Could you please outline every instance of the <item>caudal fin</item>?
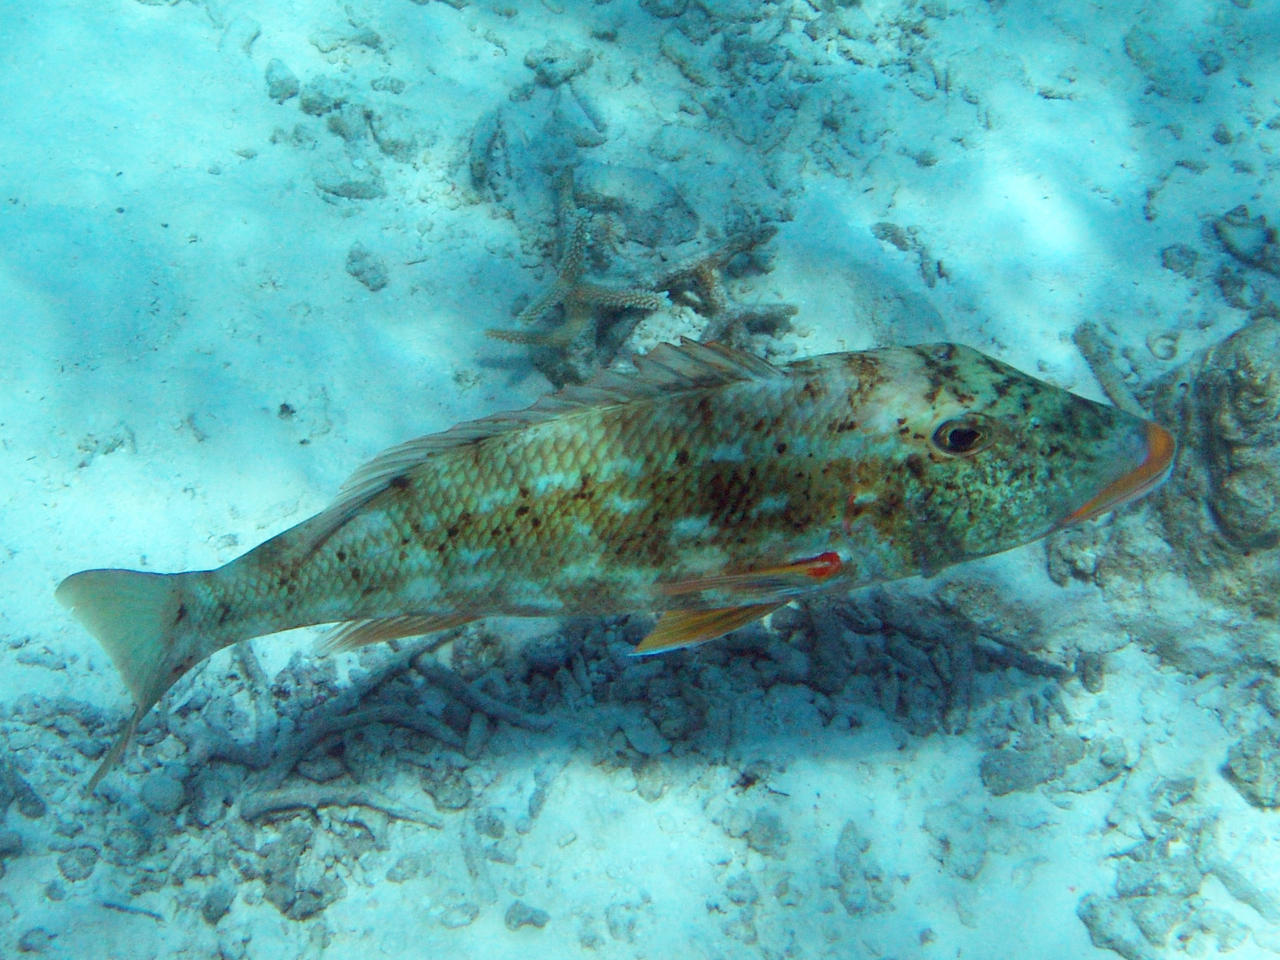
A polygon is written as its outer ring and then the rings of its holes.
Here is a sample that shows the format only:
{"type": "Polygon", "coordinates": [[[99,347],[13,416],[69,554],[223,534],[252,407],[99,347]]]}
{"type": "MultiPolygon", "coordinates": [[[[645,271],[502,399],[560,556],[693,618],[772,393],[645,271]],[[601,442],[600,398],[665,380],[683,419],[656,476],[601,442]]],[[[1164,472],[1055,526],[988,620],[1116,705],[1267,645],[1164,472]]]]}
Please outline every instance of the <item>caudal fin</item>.
{"type": "Polygon", "coordinates": [[[59,585],[55,595],[103,645],[129,689],[137,710],[89,783],[91,791],[124,752],[140,720],[178,678],[200,658],[193,655],[196,637],[180,629],[183,617],[183,580],[196,574],[159,574],[117,569],[87,570],[70,576],[59,585]]]}

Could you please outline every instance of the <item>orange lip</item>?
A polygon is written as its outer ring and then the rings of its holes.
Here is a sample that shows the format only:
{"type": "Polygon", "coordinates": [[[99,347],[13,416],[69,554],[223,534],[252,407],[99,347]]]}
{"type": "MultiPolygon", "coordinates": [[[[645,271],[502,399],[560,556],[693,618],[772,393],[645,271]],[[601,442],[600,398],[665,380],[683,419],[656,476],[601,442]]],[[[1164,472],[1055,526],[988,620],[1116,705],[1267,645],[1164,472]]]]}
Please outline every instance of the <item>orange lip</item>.
{"type": "Polygon", "coordinates": [[[1125,503],[1142,497],[1159,485],[1167,476],[1171,468],[1176,445],[1173,436],[1166,430],[1153,422],[1148,422],[1146,432],[1147,450],[1145,459],[1137,468],[1107,486],[1095,497],[1063,519],[1057,526],[1062,527],[1086,521],[1116,508],[1125,503]]]}

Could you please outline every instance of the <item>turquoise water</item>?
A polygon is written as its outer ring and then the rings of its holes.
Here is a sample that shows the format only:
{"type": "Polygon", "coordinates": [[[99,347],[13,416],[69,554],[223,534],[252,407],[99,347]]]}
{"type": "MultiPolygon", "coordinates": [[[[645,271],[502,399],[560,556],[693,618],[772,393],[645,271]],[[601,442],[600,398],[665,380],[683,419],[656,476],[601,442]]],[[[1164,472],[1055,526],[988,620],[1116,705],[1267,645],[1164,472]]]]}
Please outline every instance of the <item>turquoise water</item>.
{"type": "Polygon", "coordinates": [[[561,0],[364,3],[2,3],[0,277],[8,334],[0,354],[0,586],[8,601],[0,615],[0,957],[650,957],[763,958],[1268,956],[1280,949],[1276,838],[1276,525],[1280,248],[1273,228],[1280,106],[1276,3],[1074,4],[561,0]],[[128,693],[104,651],[52,596],[63,576],[93,565],[172,571],[213,567],[322,510],[353,470],[390,445],[505,409],[680,336],[716,338],[773,361],[900,343],[962,341],[1059,387],[1147,412],[1179,436],[1179,465],[1161,493],[1076,531],[939,574],[788,607],[724,640],[654,659],[627,656],[653,622],[647,611],[604,620],[484,620],[461,629],[433,655],[415,638],[330,657],[316,653],[317,629],[272,636],[218,654],[176,685],[93,795],[83,787],[130,713],[128,693]],[[628,308],[555,295],[565,276],[632,294],[628,308]],[[677,266],[701,260],[711,273],[663,287],[677,266]]]}

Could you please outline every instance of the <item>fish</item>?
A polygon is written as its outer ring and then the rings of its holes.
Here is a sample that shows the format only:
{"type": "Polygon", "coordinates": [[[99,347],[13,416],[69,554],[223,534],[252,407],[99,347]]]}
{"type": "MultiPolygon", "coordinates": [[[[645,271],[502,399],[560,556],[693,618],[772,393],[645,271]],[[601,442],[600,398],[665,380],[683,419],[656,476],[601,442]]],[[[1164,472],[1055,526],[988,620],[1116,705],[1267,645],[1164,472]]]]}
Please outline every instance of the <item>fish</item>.
{"type": "Polygon", "coordinates": [[[962,344],[940,343],[828,354],[779,365],[722,344],[680,340],[637,358],[634,373],[610,371],[550,395],[524,410],[496,414],[390,448],[354,473],[328,508],[215,569],[170,573],[98,568],[74,573],[57,586],[56,596],[105,648],[131,694],[135,711],[89,784],[91,790],[123,753],[139,722],[179,678],[213,653],[239,641],[300,626],[334,624],[328,651],[443,630],[488,616],[551,617],[656,612],[659,619],[634,652],[643,656],[702,643],[742,627],[797,599],[918,575],[1013,548],[1106,513],[1155,489],[1168,476],[1176,449],[1171,433],[1154,422],[1070,393],[962,344]]]}

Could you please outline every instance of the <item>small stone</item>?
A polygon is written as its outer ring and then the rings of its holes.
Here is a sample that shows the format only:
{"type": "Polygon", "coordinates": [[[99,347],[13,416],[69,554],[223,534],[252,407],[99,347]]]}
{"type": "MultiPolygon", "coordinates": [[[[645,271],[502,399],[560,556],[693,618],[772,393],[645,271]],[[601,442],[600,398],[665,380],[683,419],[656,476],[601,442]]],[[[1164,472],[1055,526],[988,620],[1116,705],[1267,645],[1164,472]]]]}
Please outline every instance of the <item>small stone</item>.
{"type": "Polygon", "coordinates": [[[283,914],[290,919],[297,921],[304,920],[316,915],[346,894],[346,885],[340,878],[333,876],[325,876],[318,879],[306,888],[298,890],[297,897],[283,914]]]}
{"type": "Polygon", "coordinates": [[[298,95],[300,87],[299,80],[283,61],[274,57],[268,64],[265,75],[268,96],[277,103],[282,103],[286,100],[298,95]]]}
{"type": "Polygon", "coordinates": [[[1154,357],[1167,362],[1172,360],[1177,356],[1179,336],[1177,332],[1165,333],[1153,333],[1147,334],[1146,341],[1148,348],[1154,357]]]}
{"type": "Polygon", "coordinates": [[[149,777],[143,782],[140,793],[141,800],[149,808],[158,814],[167,815],[175,813],[186,801],[186,791],[183,783],[165,774],[156,774],[149,777]]]}
{"type": "Polygon", "coordinates": [[[344,175],[322,176],[316,178],[315,182],[317,187],[322,193],[343,199],[358,200],[378,199],[386,195],[386,185],[378,171],[373,171],[362,177],[344,175]]]}
{"type": "Polygon", "coordinates": [[[721,929],[726,936],[748,945],[757,943],[759,935],[754,923],[752,912],[748,907],[738,911],[721,925],[721,929]]]}
{"type": "Polygon", "coordinates": [[[440,765],[424,768],[422,775],[422,783],[424,788],[431,796],[436,807],[443,811],[459,810],[465,808],[472,800],[472,790],[461,770],[447,762],[440,765]]]}
{"type": "Polygon", "coordinates": [[[76,847],[60,855],[57,861],[59,871],[65,879],[72,882],[83,880],[90,876],[99,859],[99,854],[96,848],[86,845],[76,847]]]}
{"type": "Polygon", "coordinates": [[[671,749],[671,744],[661,735],[653,721],[643,714],[630,714],[621,720],[621,729],[628,742],[636,751],[645,756],[651,756],[666,753],[671,749]]]}
{"type": "Polygon", "coordinates": [[[1198,59],[1198,64],[1202,72],[1206,75],[1211,75],[1221,71],[1225,64],[1223,56],[1216,51],[1210,50],[1202,54],[1198,59]]]}
{"type": "Polygon", "coordinates": [[[689,0],[640,0],[640,7],[653,16],[665,19],[678,17],[685,13],[689,0]]]}
{"type": "Polygon", "coordinates": [[[53,826],[53,831],[57,836],[70,839],[80,835],[84,830],[84,823],[59,816],[53,826]]]}
{"type": "Polygon", "coordinates": [[[1225,771],[1230,782],[1251,805],[1264,809],[1274,809],[1280,807],[1280,735],[1270,729],[1264,728],[1255,731],[1232,746],[1228,753],[1225,771]]]}
{"type": "Polygon", "coordinates": [[[679,29],[673,28],[664,33],[659,42],[660,51],[681,73],[690,82],[700,87],[710,87],[715,76],[715,65],[710,56],[704,52],[704,48],[696,44],[679,29]]]}
{"type": "Polygon", "coordinates": [[[207,891],[201,902],[201,914],[206,923],[212,926],[216,925],[222,917],[227,914],[235,896],[233,888],[227,883],[218,883],[207,891]]]}
{"type": "Polygon", "coordinates": [[[1100,949],[1112,951],[1128,960],[1144,960],[1151,955],[1145,946],[1145,939],[1133,918],[1131,911],[1122,903],[1094,894],[1089,894],[1081,898],[1076,909],[1077,916],[1088,930],[1092,944],[1100,949]]]}
{"type": "Polygon", "coordinates": [[[43,953],[47,952],[55,936],[41,927],[34,927],[22,934],[17,944],[19,952],[26,953],[43,953]]]}
{"type": "Polygon", "coordinates": [[[1275,229],[1269,225],[1265,216],[1251,217],[1248,207],[1241,204],[1213,222],[1213,228],[1219,240],[1231,255],[1243,263],[1280,275],[1280,240],[1275,229]]]}
{"type": "Polygon", "coordinates": [[[131,865],[138,859],[146,853],[150,845],[148,837],[135,827],[127,826],[122,828],[113,830],[107,832],[104,840],[105,846],[114,856],[106,858],[114,863],[131,865]]]}
{"type": "Polygon", "coordinates": [[[1080,760],[1084,754],[1084,741],[1078,737],[1065,737],[1022,750],[1010,748],[989,751],[981,758],[979,771],[982,781],[994,796],[1002,796],[1012,792],[1027,791],[1040,784],[1055,780],[1062,776],[1068,767],[1080,760]]]}
{"type": "Polygon", "coordinates": [[[908,229],[891,222],[883,221],[872,224],[871,233],[880,241],[889,243],[901,251],[906,252],[916,248],[918,244],[915,238],[908,229]]]}
{"type": "Polygon", "coordinates": [[[1076,664],[1076,671],[1085,690],[1092,694],[1098,694],[1104,689],[1107,669],[1105,654],[1095,652],[1086,652],[1081,654],[1076,664]]]}
{"type": "Polygon", "coordinates": [[[464,901],[447,906],[439,915],[439,922],[446,928],[455,929],[470,925],[479,915],[479,906],[470,901],[464,901]]]}
{"type": "Polygon", "coordinates": [[[722,827],[729,836],[736,839],[745,836],[752,824],[753,820],[752,814],[747,810],[741,807],[735,806],[726,812],[720,822],[722,827]]]}
{"type": "Polygon", "coordinates": [[[987,853],[987,833],[984,818],[958,801],[953,801],[945,805],[925,810],[923,829],[934,838],[932,854],[947,871],[965,881],[973,880],[983,868],[987,853]]]}
{"type": "Polygon", "coordinates": [[[385,265],[381,258],[369,251],[357,241],[349,250],[346,261],[346,271],[365,286],[372,292],[376,292],[386,287],[389,281],[385,265]]]}
{"type": "Polygon", "coordinates": [[[636,939],[636,922],[635,909],[632,905],[623,903],[616,903],[608,906],[605,911],[606,926],[612,939],[622,943],[634,943],[636,939]]]}
{"type": "Polygon", "coordinates": [[[467,733],[464,746],[464,754],[469,758],[475,759],[481,755],[492,734],[492,729],[487,717],[479,711],[474,711],[469,719],[467,733]]]}
{"type": "Polygon", "coordinates": [[[1181,920],[1185,912],[1183,901],[1177,897],[1163,896],[1141,896],[1127,900],[1132,917],[1148,943],[1157,946],[1166,946],[1168,942],[1168,935],[1176,923],[1181,920]]]}
{"type": "Polygon", "coordinates": [[[369,133],[369,123],[364,109],[355,103],[345,103],[328,113],[325,121],[327,129],[347,143],[356,143],[365,139],[369,133]]]}
{"type": "Polygon", "coordinates": [[[589,68],[594,60],[593,54],[587,48],[576,48],[557,40],[530,51],[524,58],[524,65],[534,71],[537,82],[548,87],[557,87],[589,68]]]}
{"type": "Polygon", "coordinates": [[[529,797],[527,805],[528,816],[530,819],[535,818],[540,814],[546,802],[547,794],[545,786],[539,785],[534,788],[529,797]]]}
{"type": "Polygon", "coordinates": [[[314,116],[321,116],[337,108],[345,99],[345,93],[340,83],[333,78],[321,76],[303,85],[300,91],[300,107],[304,113],[314,116]]]}
{"type": "Polygon", "coordinates": [[[227,797],[220,781],[207,773],[196,778],[193,785],[191,805],[189,813],[200,826],[207,827],[224,816],[227,808],[227,797]]]}
{"type": "Polygon", "coordinates": [[[251,941],[249,932],[241,934],[232,934],[219,941],[217,954],[218,960],[250,960],[248,952],[248,945],[251,941]]]}
{"type": "Polygon", "coordinates": [[[476,815],[476,831],[481,835],[496,840],[502,839],[505,835],[505,825],[501,816],[504,811],[498,808],[489,808],[476,815]]]}
{"type": "Polygon", "coordinates": [[[550,919],[546,911],[531,907],[522,901],[518,900],[513,902],[506,912],[504,922],[508,929],[513,931],[525,926],[544,927],[550,919]]]}
{"type": "Polygon", "coordinates": [[[569,662],[575,649],[575,643],[564,633],[552,633],[531,640],[519,651],[529,671],[545,674],[549,676],[554,675],[569,662]]]}
{"type": "Polygon", "coordinates": [[[425,857],[419,854],[407,854],[399,857],[395,864],[388,870],[386,877],[388,881],[395,883],[401,883],[429,872],[429,866],[425,857]]]}
{"type": "Polygon", "coordinates": [[[346,31],[324,30],[310,37],[313,46],[322,53],[332,53],[338,50],[356,47],[362,47],[372,50],[379,50],[382,46],[382,38],[377,32],[367,27],[346,31]]]}
{"type": "Polygon", "coordinates": [[[667,775],[662,762],[649,759],[644,762],[635,770],[636,788],[637,794],[647,801],[654,802],[662,797],[668,786],[667,775]]]}
{"type": "Polygon", "coordinates": [[[1175,244],[1165,247],[1161,252],[1161,261],[1164,268],[1183,275],[1189,278],[1193,276],[1198,259],[1198,253],[1190,247],[1184,244],[1175,244]]]}
{"type": "MultiPolygon", "coordinates": [[[[1189,853],[1181,856],[1155,857],[1148,859],[1121,858],[1117,864],[1115,887],[1117,895],[1123,898],[1170,896],[1180,902],[1198,892],[1202,883],[1202,874],[1196,865],[1194,856],[1189,853]]],[[[1143,848],[1142,852],[1145,856],[1149,851],[1143,848]]]]}
{"type": "MultiPolygon", "coordinates": [[[[47,805],[27,780],[14,768],[10,766],[7,771],[9,786],[19,811],[23,816],[29,819],[40,819],[47,813],[47,805]]],[[[4,776],[4,771],[0,770],[0,776],[4,776]]]]}
{"type": "Polygon", "coordinates": [[[759,899],[759,891],[747,873],[741,873],[730,879],[726,886],[726,894],[731,902],[740,905],[756,903],[759,899]]]}
{"type": "Polygon", "coordinates": [[[0,861],[7,857],[21,853],[23,846],[22,837],[17,831],[9,830],[0,831],[0,861]]]}
{"type": "Polygon", "coordinates": [[[1203,98],[1208,87],[1191,69],[1190,57],[1191,53],[1176,32],[1163,30],[1139,19],[1123,37],[1123,50],[1149,83],[1150,89],[1159,95],[1181,102],[1196,102],[1203,98]]]}
{"type": "Polygon", "coordinates": [[[790,842],[790,836],[777,813],[761,808],[756,813],[745,835],[748,846],[765,856],[780,859],[783,853],[783,848],[790,842]]]}
{"type": "Polygon", "coordinates": [[[419,135],[413,125],[409,114],[398,110],[386,110],[380,113],[369,114],[367,120],[369,130],[382,153],[395,160],[405,163],[411,162],[418,150],[419,135]]]}
{"type": "Polygon", "coordinates": [[[840,880],[838,894],[842,905],[851,917],[868,912],[876,912],[891,900],[892,894],[881,866],[867,856],[871,843],[858,829],[855,821],[849,820],[844,824],[832,857],[840,880]]]}
{"type": "Polygon", "coordinates": [[[1213,942],[1210,949],[1214,955],[1224,955],[1234,950],[1250,937],[1251,930],[1225,910],[1205,906],[1197,909],[1193,915],[1192,922],[1206,938],[1211,937],[1213,942]]]}

